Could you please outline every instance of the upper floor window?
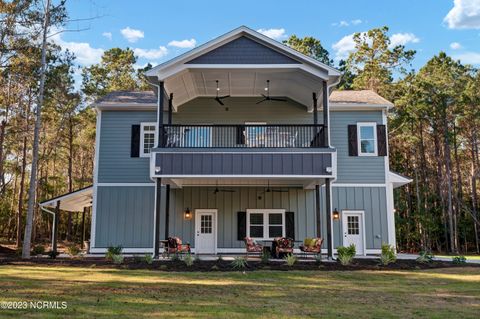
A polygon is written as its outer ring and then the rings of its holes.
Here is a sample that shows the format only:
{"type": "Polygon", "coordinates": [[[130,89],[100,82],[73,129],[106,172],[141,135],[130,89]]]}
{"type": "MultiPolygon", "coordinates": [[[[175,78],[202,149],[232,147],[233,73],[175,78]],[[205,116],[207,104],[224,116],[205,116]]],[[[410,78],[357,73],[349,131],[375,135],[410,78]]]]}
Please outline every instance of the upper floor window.
{"type": "Polygon", "coordinates": [[[140,156],[143,157],[148,157],[151,151],[151,149],[155,147],[156,141],[156,123],[141,123],[140,142],[140,156]]]}
{"type": "Polygon", "coordinates": [[[357,123],[358,147],[358,151],[359,149],[358,156],[377,156],[377,144],[376,123],[357,123]]]}

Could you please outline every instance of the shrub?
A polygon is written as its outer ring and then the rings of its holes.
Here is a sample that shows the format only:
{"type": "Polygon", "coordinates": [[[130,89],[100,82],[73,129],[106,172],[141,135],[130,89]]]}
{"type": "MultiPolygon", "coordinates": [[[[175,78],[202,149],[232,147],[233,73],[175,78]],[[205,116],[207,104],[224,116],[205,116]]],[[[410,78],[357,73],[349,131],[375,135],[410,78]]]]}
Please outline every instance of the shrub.
{"type": "Polygon", "coordinates": [[[221,262],[225,260],[223,258],[222,255],[219,255],[217,259],[217,262],[221,262]]]}
{"type": "Polygon", "coordinates": [[[245,269],[248,265],[247,259],[245,257],[237,256],[239,257],[235,257],[231,264],[234,269],[245,269]]]}
{"type": "Polygon", "coordinates": [[[123,248],[122,246],[110,246],[107,248],[107,252],[105,257],[109,260],[113,260],[113,257],[116,255],[121,255],[123,248]]]}
{"type": "Polygon", "coordinates": [[[417,262],[422,263],[428,263],[432,262],[434,257],[433,255],[428,253],[424,251],[422,251],[419,253],[419,257],[416,260],[417,262]]]}
{"type": "Polygon", "coordinates": [[[71,245],[67,247],[67,251],[70,256],[75,256],[79,254],[80,253],[80,249],[75,245],[71,245]]]}
{"type": "Polygon", "coordinates": [[[149,265],[153,263],[153,256],[150,254],[146,254],[144,257],[144,261],[148,264],[149,264],[149,265]]]}
{"type": "Polygon", "coordinates": [[[351,245],[347,247],[341,246],[337,248],[338,259],[342,265],[349,265],[352,261],[354,257],[356,254],[356,249],[354,244],[351,244],[351,245]]]}
{"type": "Polygon", "coordinates": [[[269,252],[265,250],[264,250],[261,255],[261,263],[264,264],[268,264],[269,260],[271,256],[269,252]]]}
{"type": "Polygon", "coordinates": [[[315,257],[315,263],[317,264],[321,264],[322,261],[322,257],[320,253],[318,254],[316,254],[315,257]]]}
{"type": "Polygon", "coordinates": [[[461,255],[459,256],[455,256],[452,258],[452,262],[455,264],[465,264],[466,262],[466,257],[461,255]]]}
{"type": "Polygon", "coordinates": [[[170,261],[179,261],[180,259],[179,255],[176,253],[175,254],[174,253],[170,259],[172,260],[170,261]]]}
{"type": "Polygon", "coordinates": [[[120,254],[116,254],[118,255],[113,255],[112,258],[114,264],[122,264],[124,261],[124,256],[120,254]]]}
{"type": "Polygon", "coordinates": [[[35,245],[32,250],[32,254],[35,255],[43,255],[45,252],[45,246],[44,246],[40,244],[39,245],[35,245]]]}
{"type": "Polygon", "coordinates": [[[49,251],[48,254],[49,258],[54,259],[59,255],[59,254],[58,250],[57,252],[55,252],[52,250],[53,251],[49,251]]]}
{"type": "Polygon", "coordinates": [[[284,259],[289,267],[291,267],[297,262],[297,258],[296,256],[292,254],[289,254],[285,256],[284,259]]]}
{"type": "Polygon", "coordinates": [[[193,265],[194,261],[194,259],[190,253],[189,253],[184,256],[183,261],[186,265],[187,267],[191,267],[193,265]]]}
{"type": "Polygon", "coordinates": [[[396,261],[397,258],[393,246],[385,243],[381,245],[381,254],[380,258],[382,265],[387,265],[396,261]]]}

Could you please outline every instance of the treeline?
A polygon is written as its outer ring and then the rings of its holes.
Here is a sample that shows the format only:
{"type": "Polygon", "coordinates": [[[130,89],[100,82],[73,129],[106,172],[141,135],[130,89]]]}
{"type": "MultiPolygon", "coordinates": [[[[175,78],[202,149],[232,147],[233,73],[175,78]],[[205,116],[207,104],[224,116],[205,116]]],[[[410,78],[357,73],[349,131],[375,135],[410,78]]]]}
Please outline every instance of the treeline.
{"type": "MultiPolygon", "coordinates": [[[[480,72],[449,57],[444,53],[439,53],[418,71],[410,70],[416,52],[401,46],[391,47],[387,26],[354,35],[356,47],[347,60],[335,64],[319,40],[312,37],[299,38],[293,35],[285,43],[299,51],[340,69],[344,74],[339,89],[372,89],[396,104],[389,117],[391,169],[412,178],[414,182],[396,191],[396,216],[398,249],[404,251],[424,250],[456,252],[478,252],[478,181],[480,174],[478,131],[480,124],[480,72]]],[[[51,231],[51,217],[38,210],[39,201],[92,184],[95,131],[95,111],[89,106],[94,99],[114,90],[141,90],[149,88],[143,78],[144,69],[135,69],[136,59],[131,49],[114,48],[105,52],[100,63],[79,69],[72,53],[57,46],[47,36],[45,63],[42,64],[42,31],[60,30],[69,20],[63,2],[50,6],[49,19],[46,24],[46,11],[41,1],[0,1],[0,153],[0,239],[20,245],[25,235],[29,189],[33,189],[32,241],[37,242],[49,240],[51,231]],[[38,153],[34,146],[35,126],[38,121],[36,110],[40,105],[41,115],[38,138],[38,153]],[[37,178],[31,183],[34,154],[38,155],[37,178]],[[80,72],[82,77],[81,88],[77,90],[73,79],[76,72],[80,72]],[[45,78],[43,91],[41,77],[43,73],[45,78]],[[41,91],[44,97],[39,106],[41,91]]],[[[79,230],[80,218],[72,213],[61,219],[60,238],[74,241],[80,238],[79,230]]]]}

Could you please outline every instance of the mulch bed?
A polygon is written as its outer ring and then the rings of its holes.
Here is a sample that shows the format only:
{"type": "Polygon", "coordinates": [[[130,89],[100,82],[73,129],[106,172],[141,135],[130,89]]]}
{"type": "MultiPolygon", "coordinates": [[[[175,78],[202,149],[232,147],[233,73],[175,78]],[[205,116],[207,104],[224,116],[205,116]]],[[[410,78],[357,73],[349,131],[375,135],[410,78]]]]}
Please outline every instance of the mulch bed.
{"type": "MultiPolygon", "coordinates": [[[[55,259],[41,258],[33,258],[29,260],[24,260],[17,258],[9,257],[7,258],[0,258],[0,265],[37,266],[54,266],[61,267],[65,266],[80,267],[87,267],[103,269],[145,269],[176,272],[186,272],[233,271],[239,271],[232,267],[231,261],[220,260],[212,261],[195,261],[193,265],[189,267],[181,260],[173,261],[155,261],[150,265],[143,261],[139,261],[132,258],[125,258],[124,263],[118,266],[102,257],[74,258],[59,258],[55,259]]],[[[451,262],[443,261],[433,261],[429,263],[419,263],[414,260],[398,260],[394,263],[384,266],[380,265],[379,259],[355,259],[351,265],[344,266],[337,262],[324,262],[318,263],[311,261],[306,262],[300,261],[290,268],[284,261],[271,261],[268,263],[262,263],[259,261],[248,261],[248,266],[241,271],[270,270],[282,271],[295,270],[345,271],[360,270],[413,270],[458,267],[480,267],[480,264],[455,264],[451,262]]]]}

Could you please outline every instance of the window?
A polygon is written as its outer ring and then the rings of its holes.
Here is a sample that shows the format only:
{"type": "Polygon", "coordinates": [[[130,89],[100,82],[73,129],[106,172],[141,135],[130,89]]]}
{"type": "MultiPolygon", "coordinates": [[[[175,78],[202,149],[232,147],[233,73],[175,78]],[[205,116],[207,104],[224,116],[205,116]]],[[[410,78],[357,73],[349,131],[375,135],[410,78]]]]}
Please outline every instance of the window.
{"type": "Polygon", "coordinates": [[[257,239],[261,239],[270,240],[276,237],[285,237],[285,210],[279,209],[252,209],[247,211],[247,237],[251,237],[257,239]]]}
{"type": "Polygon", "coordinates": [[[143,157],[148,157],[150,153],[152,148],[155,147],[156,141],[156,123],[141,123],[141,131],[140,138],[141,136],[140,147],[140,156],[143,157]]]}
{"type": "Polygon", "coordinates": [[[377,144],[376,127],[376,123],[358,123],[357,127],[358,139],[358,156],[377,156],[377,144]]]}

